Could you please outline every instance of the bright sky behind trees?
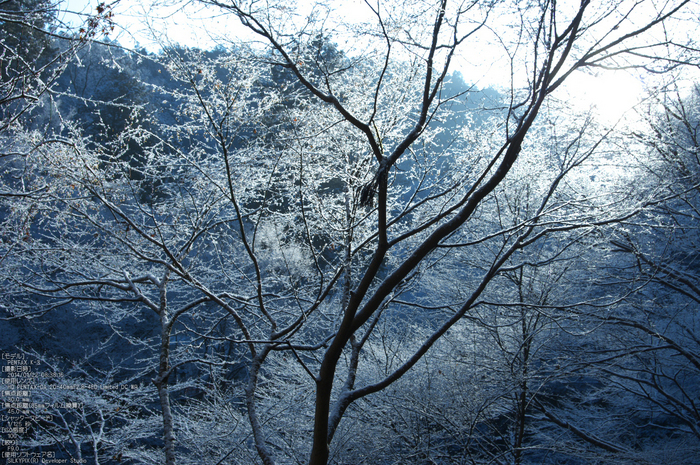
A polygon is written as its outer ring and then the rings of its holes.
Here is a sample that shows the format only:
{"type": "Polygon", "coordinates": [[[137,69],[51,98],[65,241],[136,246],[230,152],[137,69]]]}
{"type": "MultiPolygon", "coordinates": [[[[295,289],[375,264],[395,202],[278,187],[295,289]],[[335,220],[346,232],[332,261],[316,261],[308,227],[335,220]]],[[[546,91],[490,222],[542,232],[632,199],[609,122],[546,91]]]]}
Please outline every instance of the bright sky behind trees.
{"type": "MultiPolygon", "coordinates": [[[[232,41],[237,37],[250,37],[250,32],[232,15],[222,15],[220,10],[214,11],[191,2],[175,1],[159,2],[161,6],[155,7],[147,2],[132,0],[121,0],[114,3],[115,20],[116,26],[114,34],[109,38],[127,47],[139,46],[151,51],[159,50],[163,44],[178,43],[182,45],[206,49],[232,41]]],[[[608,124],[616,123],[622,117],[630,117],[632,108],[642,100],[650,87],[658,85],[645,83],[632,71],[618,71],[602,70],[594,75],[579,73],[573,76],[561,91],[558,97],[581,109],[591,108],[608,124]]],[[[457,56],[455,69],[461,72],[466,81],[481,87],[507,88],[509,84],[507,70],[493,58],[498,54],[497,45],[488,43],[483,46],[489,50],[481,51],[473,57],[457,56]]],[[[73,23],[79,21],[79,15],[93,14],[100,0],[67,0],[63,21],[73,23]]],[[[347,0],[342,2],[336,2],[344,19],[372,14],[362,0],[347,0]]]]}

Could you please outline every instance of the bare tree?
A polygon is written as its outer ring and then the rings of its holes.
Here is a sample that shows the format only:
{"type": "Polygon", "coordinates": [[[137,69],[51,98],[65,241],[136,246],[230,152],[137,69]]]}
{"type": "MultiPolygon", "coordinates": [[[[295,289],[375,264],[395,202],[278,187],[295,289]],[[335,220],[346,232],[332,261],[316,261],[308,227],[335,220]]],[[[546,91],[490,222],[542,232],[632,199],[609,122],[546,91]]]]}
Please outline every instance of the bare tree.
{"type": "Polygon", "coordinates": [[[112,6],[101,3],[94,14],[88,15],[82,25],[64,25],[57,29],[56,19],[62,12],[61,3],[39,0],[24,0],[15,2],[3,1],[0,5],[0,20],[2,24],[0,35],[0,55],[2,62],[0,85],[0,134],[14,127],[20,118],[28,118],[33,110],[47,102],[49,94],[57,79],[78,50],[91,39],[108,34],[114,28],[112,6]],[[61,39],[60,45],[56,43],[56,39],[61,39]]]}
{"type": "MultiPolygon", "coordinates": [[[[645,144],[644,181],[638,183],[646,190],[656,190],[668,196],[668,200],[649,211],[636,222],[621,228],[610,243],[610,250],[617,259],[617,282],[629,289],[629,295],[612,313],[602,318],[611,325],[608,348],[600,355],[602,372],[613,380],[620,391],[632,396],[639,405],[639,415],[662,432],[671,423],[680,437],[700,438],[700,420],[697,407],[697,383],[700,365],[696,308],[699,300],[696,266],[698,211],[698,139],[697,86],[684,92],[671,88],[652,100],[645,115],[648,130],[643,133],[639,131],[634,135],[645,144]]],[[[697,443],[691,440],[688,446],[679,449],[691,456],[697,453],[697,443]]]]}
{"type": "MultiPolygon", "coordinates": [[[[479,205],[501,184],[521,153],[525,140],[548,97],[577,69],[594,66],[637,65],[636,60],[654,57],[659,50],[678,45],[666,37],[642,45],[638,42],[649,31],[669,20],[689,5],[682,3],[660,11],[654,11],[641,23],[629,24],[625,19],[638,13],[638,5],[617,4],[594,12],[585,1],[572,10],[562,11],[555,3],[526,8],[472,3],[450,4],[444,1],[434,5],[422,5],[421,18],[388,4],[366,5],[374,15],[373,40],[368,56],[378,58],[371,78],[367,81],[364,106],[355,111],[339,94],[343,91],[338,82],[342,69],[325,69],[322,62],[306,64],[290,51],[290,44],[303,41],[308,31],[327,24],[314,18],[323,13],[322,6],[301,23],[305,30],[291,32],[281,21],[287,17],[286,8],[245,2],[208,2],[239,17],[243,24],[269,44],[278,65],[290,68],[297,78],[319,101],[335,108],[340,117],[362,134],[375,163],[375,177],[363,192],[377,199],[375,232],[377,241],[371,244],[371,259],[359,272],[343,310],[342,317],[315,374],[316,394],[311,464],[325,464],[328,459],[328,445],[347,406],[358,399],[385,388],[406,373],[446,331],[466,314],[489,283],[514,253],[547,234],[551,228],[538,228],[541,211],[547,206],[548,196],[542,198],[542,208],[514,234],[514,240],[502,249],[471,294],[454,313],[439,326],[400,367],[384,378],[360,387],[355,387],[355,364],[352,360],[344,386],[333,401],[333,391],[339,361],[347,347],[354,361],[372,330],[374,321],[391,302],[392,295],[409,281],[438,248],[447,244],[467,224],[479,205]],[[491,17],[496,17],[518,32],[502,41],[510,62],[514,85],[503,123],[503,140],[466,181],[460,192],[446,199],[451,190],[436,194],[437,212],[405,231],[396,231],[404,210],[397,214],[389,210],[390,176],[397,164],[420,138],[446,100],[440,92],[455,53],[488,26],[491,17]],[[375,120],[382,109],[379,99],[386,87],[396,49],[406,50],[420,68],[415,72],[422,90],[412,106],[416,120],[391,144],[382,140],[375,120]],[[406,246],[406,254],[381,277],[380,270],[390,251],[406,246]],[[318,69],[322,78],[314,79],[306,70],[307,65],[318,69]],[[517,11],[516,23],[509,23],[508,7],[517,11]]],[[[265,463],[273,463],[259,436],[255,435],[259,451],[265,463]]]]}
{"type": "MultiPolygon", "coordinates": [[[[27,291],[51,302],[45,309],[76,303],[87,315],[101,317],[116,329],[140,307],[148,312],[138,322],[157,329],[159,337],[143,342],[154,349],[150,361],[162,415],[165,463],[175,464],[179,417],[186,415],[173,400],[171,385],[178,369],[210,367],[224,372],[238,362],[247,366],[240,393],[258,459],[272,465],[277,455],[315,464],[328,464],[341,421],[357,402],[368,400],[407,375],[448,332],[490,302],[484,301],[491,287],[508,278],[521,292],[513,300],[522,329],[515,350],[522,354],[518,377],[527,369],[532,336],[543,329],[525,304],[554,305],[548,301],[525,302],[523,269],[551,266],[581,235],[635,215],[648,206],[591,190],[586,171],[611,134],[593,130],[589,120],[575,121],[561,136],[561,149],[549,154],[540,142],[547,130],[538,122],[571,73],[590,68],[641,67],[660,72],[676,65],[692,47],[666,33],[691,13],[693,2],[682,1],[656,8],[643,2],[618,2],[594,9],[587,0],[577,5],[439,1],[363,3],[367,21],[345,22],[329,4],[317,3],[301,16],[285,2],[201,2],[239,19],[261,42],[240,43],[214,60],[166,50],[160,71],[166,81],[189,85],[187,92],[163,82],[150,89],[174,110],[173,121],[157,130],[134,125],[106,144],[80,140],[78,126],[70,143],[33,145],[30,136],[12,142],[31,149],[31,156],[7,161],[16,181],[33,186],[12,211],[2,223],[8,242],[3,268],[14,298],[12,319],[33,315],[34,302],[18,305],[27,291]],[[476,89],[448,87],[457,56],[487,49],[499,55],[511,83],[504,100],[474,107],[455,124],[454,109],[476,89]],[[139,167],[121,157],[133,141],[146,147],[139,167]],[[525,185],[519,181],[539,169],[542,174],[526,196],[509,194],[525,185]],[[400,350],[387,341],[402,326],[407,327],[400,350]],[[460,292],[446,291],[455,282],[460,292]],[[517,204],[527,197],[527,209],[517,204]]],[[[522,428],[529,387],[520,383],[517,404],[522,428]]],[[[158,108],[143,106],[132,109],[143,113],[158,122],[158,108]]],[[[513,447],[519,455],[524,434],[520,431],[513,447]]]]}

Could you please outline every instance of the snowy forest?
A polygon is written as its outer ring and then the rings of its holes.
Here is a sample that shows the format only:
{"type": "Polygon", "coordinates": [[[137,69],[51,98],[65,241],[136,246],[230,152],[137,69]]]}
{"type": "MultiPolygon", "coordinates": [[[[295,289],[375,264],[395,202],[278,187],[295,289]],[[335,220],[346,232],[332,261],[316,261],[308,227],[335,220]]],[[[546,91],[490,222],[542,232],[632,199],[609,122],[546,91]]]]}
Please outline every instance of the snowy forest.
{"type": "Polygon", "coordinates": [[[33,377],[2,377],[2,463],[412,465],[485,464],[699,464],[700,460],[700,83],[700,4],[691,0],[569,0],[372,0],[334,1],[230,0],[152,1],[200,8],[231,24],[216,45],[204,49],[162,39],[158,50],[119,44],[119,2],[99,4],[73,24],[63,20],[68,5],[61,0],[2,0],[0,4],[0,345],[3,370],[19,359],[33,377]],[[625,72],[646,85],[635,106],[612,120],[580,102],[570,82],[578,76],[625,72]],[[488,82],[457,64],[469,61],[477,70],[500,69],[500,82],[488,82]]]}

